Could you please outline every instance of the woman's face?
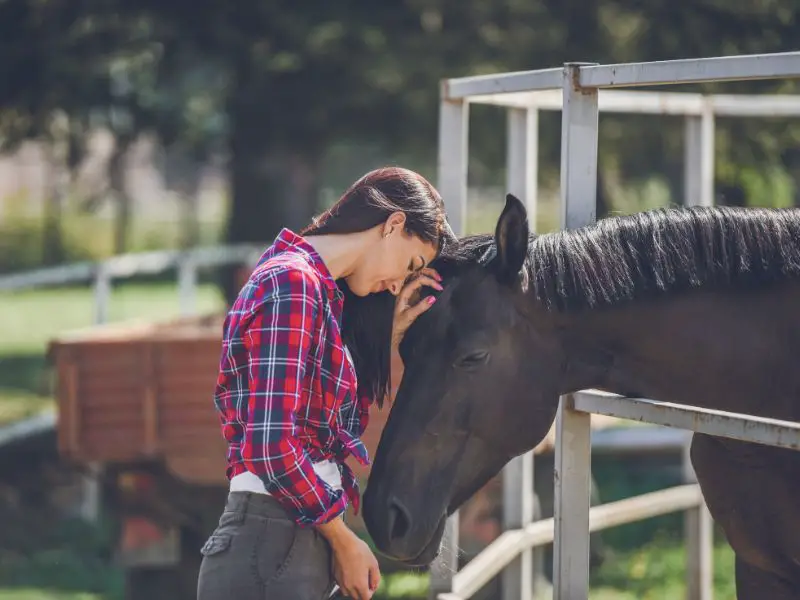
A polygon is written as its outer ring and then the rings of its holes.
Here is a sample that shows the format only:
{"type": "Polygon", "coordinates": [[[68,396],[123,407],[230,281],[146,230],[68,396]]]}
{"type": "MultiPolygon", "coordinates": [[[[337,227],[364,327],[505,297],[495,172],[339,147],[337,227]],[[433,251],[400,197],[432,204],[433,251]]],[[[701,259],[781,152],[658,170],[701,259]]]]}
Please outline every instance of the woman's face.
{"type": "Polygon", "coordinates": [[[405,215],[401,212],[392,214],[384,224],[378,227],[375,241],[363,258],[346,281],[351,291],[358,296],[365,296],[371,293],[377,293],[387,290],[396,296],[401,290],[406,279],[413,273],[425,267],[435,258],[437,250],[434,245],[404,231],[405,215]]]}

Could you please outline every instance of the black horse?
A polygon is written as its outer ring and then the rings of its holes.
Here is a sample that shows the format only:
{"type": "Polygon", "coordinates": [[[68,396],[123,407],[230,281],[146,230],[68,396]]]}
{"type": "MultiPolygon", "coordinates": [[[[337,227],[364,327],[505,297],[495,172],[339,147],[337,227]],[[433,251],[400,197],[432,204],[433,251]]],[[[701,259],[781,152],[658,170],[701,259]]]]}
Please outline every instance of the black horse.
{"type": "MultiPolygon", "coordinates": [[[[589,227],[538,236],[530,236],[524,205],[509,194],[493,235],[468,236],[433,263],[445,280],[436,304],[413,324],[400,347],[406,372],[378,447],[364,499],[364,521],[380,551],[414,566],[429,564],[437,555],[446,518],[512,459],[536,446],[554,421],[560,395],[587,388],[794,421],[800,417],[800,209],[691,208],[663,209],[604,219],[589,227]]],[[[800,598],[800,452],[694,434],[691,458],[707,504],[735,552],[738,598],[779,600],[800,598]]]]}

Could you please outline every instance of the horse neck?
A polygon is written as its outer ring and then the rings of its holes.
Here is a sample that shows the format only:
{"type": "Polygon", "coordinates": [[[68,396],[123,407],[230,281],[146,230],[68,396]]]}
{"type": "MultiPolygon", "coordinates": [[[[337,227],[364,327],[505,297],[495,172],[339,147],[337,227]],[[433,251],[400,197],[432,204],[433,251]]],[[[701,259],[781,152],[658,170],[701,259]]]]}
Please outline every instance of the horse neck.
{"type": "Polygon", "coordinates": [[[608,367],[590,386],[611,392],[723,410],[783,418],[797,418],[800,393],[800,374],[794,375],[794,359],[800,351],[800,327],[790,308],[800,300],[800,284],[790,284],[756,294],[697,291],[646,302],[633,302],[628,305],[594,311],[574,318],[570,328],[573,339],[581,341],[571,344],[590,356],[599,352],[606,354],[608,367]],[[771,394],[771,401],[764,401],[771,394]]]}

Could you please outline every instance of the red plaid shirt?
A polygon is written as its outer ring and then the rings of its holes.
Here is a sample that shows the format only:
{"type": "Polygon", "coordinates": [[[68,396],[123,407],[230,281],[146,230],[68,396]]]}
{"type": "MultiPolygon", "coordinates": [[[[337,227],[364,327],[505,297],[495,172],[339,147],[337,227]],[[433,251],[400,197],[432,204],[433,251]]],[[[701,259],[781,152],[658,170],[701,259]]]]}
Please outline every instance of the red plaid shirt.
{"type": "Polygon", "coordinates": [[[345,460],[351,453],[361,464],[368,465],[367,450],[359,438],[367,425],[370,398],[358,397],[356,373],[342,342],[340,331],[343,297],[328,269],[310,244],[287,228],[283,230],[261,258],[226,317],[215,402],[221,421],[223,434],[228,443],[228,479],[247,470],[259,476],[266,488],[290,513],[299,524],[326,523],[345,510],[349,498],[357,512],[359,495],[357,480],[345,460]],[[334,490],[316,474],[311,463],[330,458],[339,464],[344,490],[334,490]]]}

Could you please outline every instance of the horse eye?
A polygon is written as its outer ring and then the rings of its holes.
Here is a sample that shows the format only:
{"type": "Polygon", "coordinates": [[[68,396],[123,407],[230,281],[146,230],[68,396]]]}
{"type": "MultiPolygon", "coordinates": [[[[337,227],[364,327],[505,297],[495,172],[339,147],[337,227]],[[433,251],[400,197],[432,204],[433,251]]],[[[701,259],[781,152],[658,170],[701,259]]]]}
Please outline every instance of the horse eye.
{"type": "Polygon", "coordinates": [[[465,368],[476,367],[486,362],[489,357],[489,352],[484,350],[472,352],[460,358],[456,362],[457,366],[465,368]]]}

